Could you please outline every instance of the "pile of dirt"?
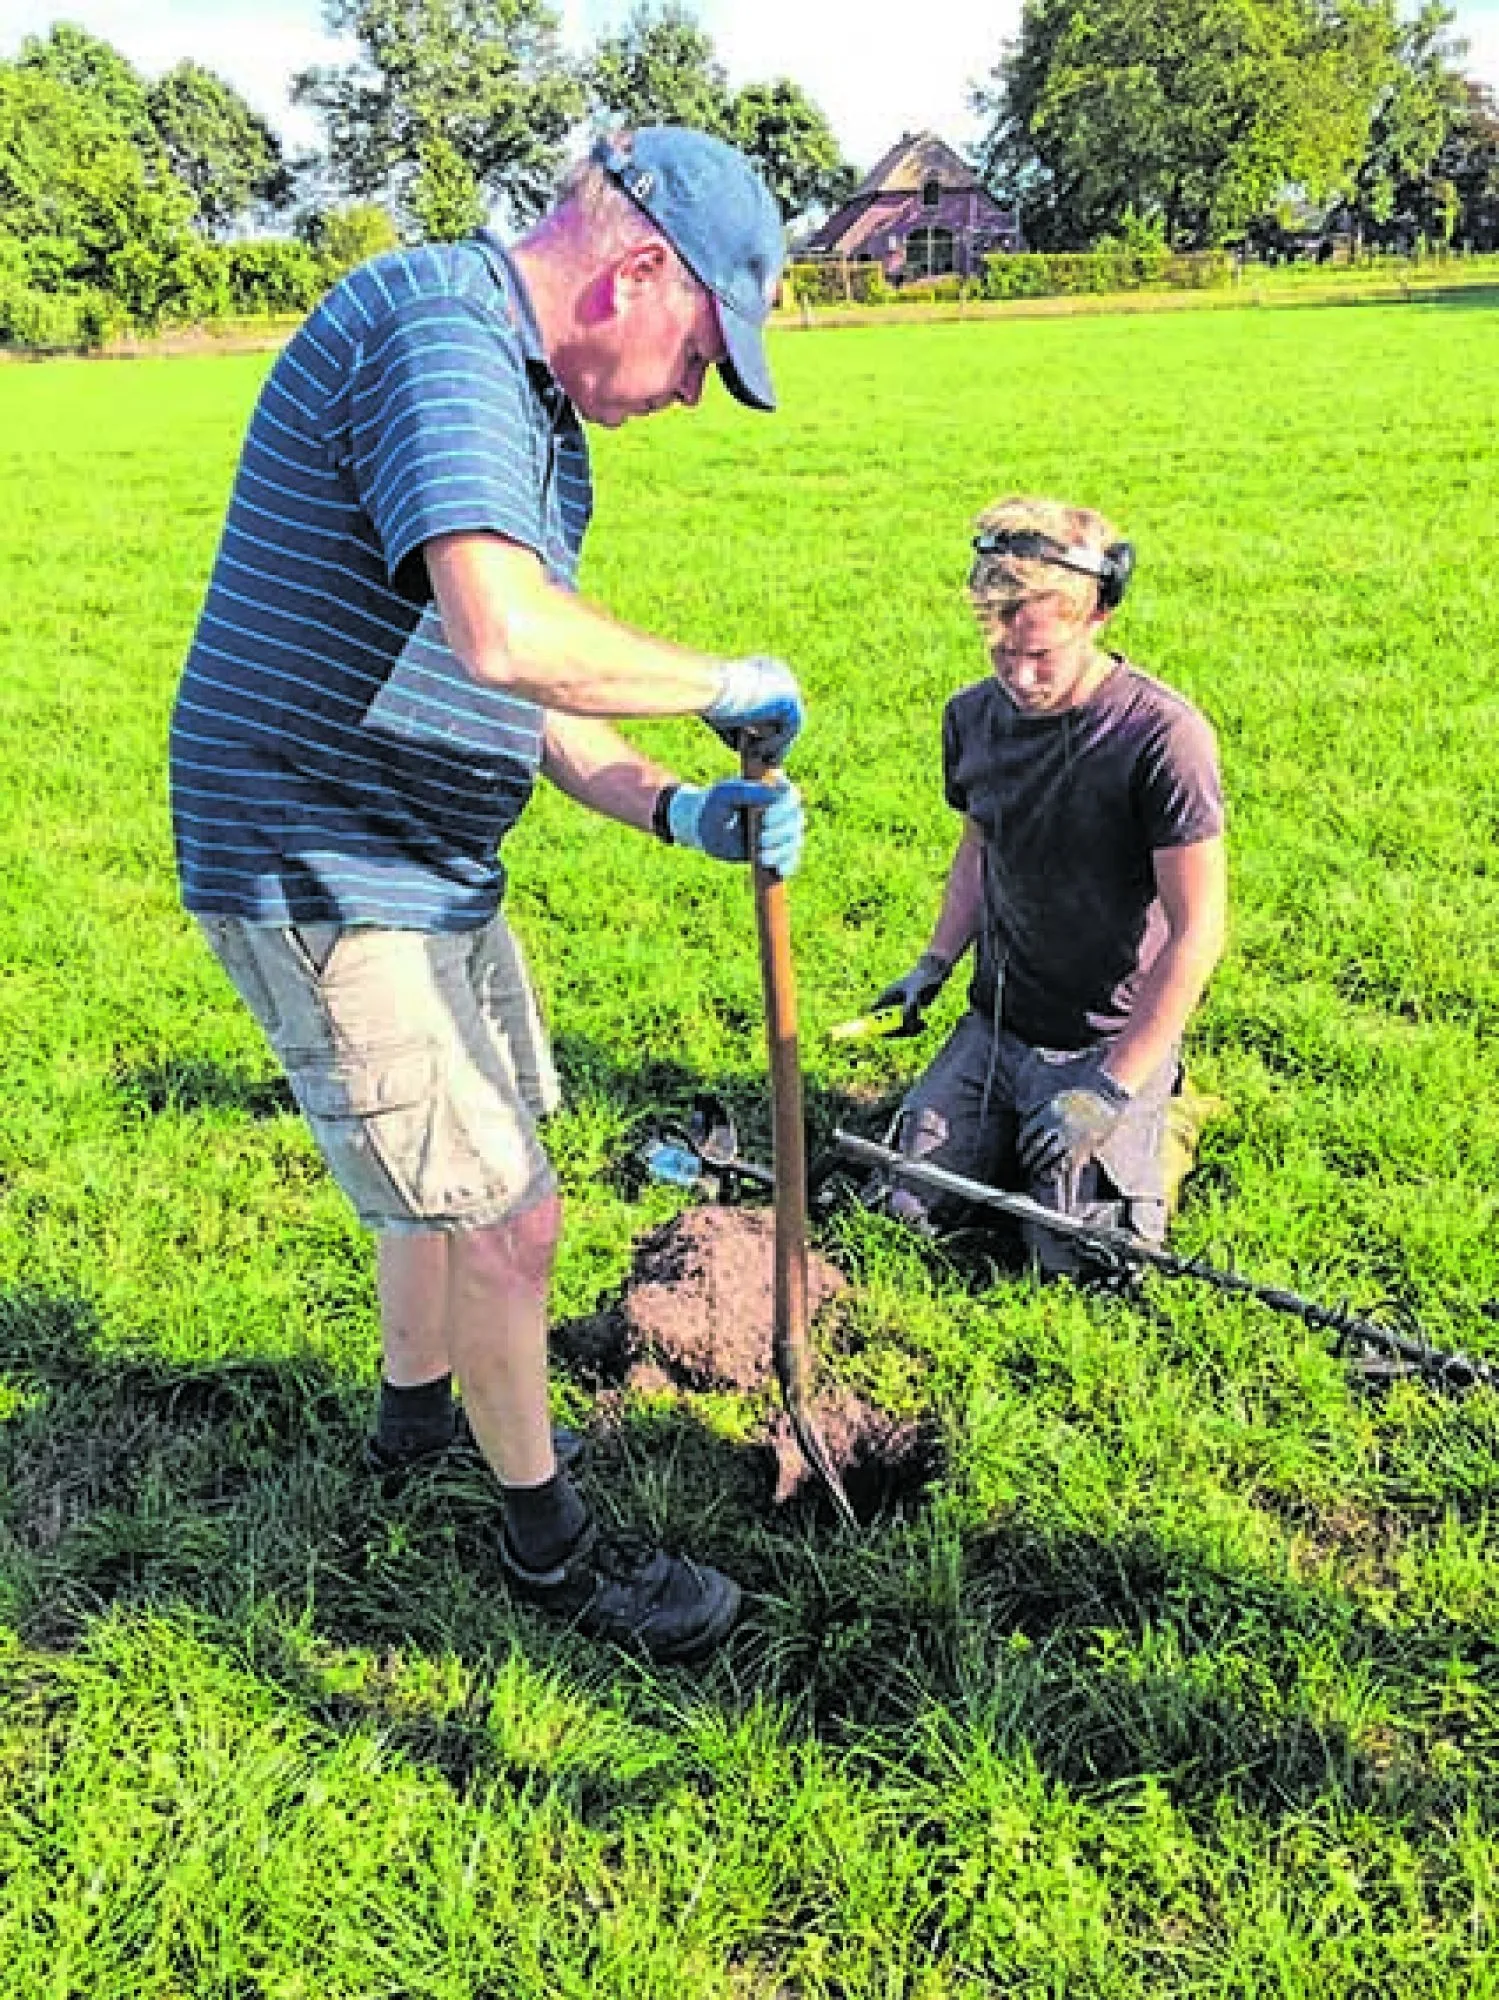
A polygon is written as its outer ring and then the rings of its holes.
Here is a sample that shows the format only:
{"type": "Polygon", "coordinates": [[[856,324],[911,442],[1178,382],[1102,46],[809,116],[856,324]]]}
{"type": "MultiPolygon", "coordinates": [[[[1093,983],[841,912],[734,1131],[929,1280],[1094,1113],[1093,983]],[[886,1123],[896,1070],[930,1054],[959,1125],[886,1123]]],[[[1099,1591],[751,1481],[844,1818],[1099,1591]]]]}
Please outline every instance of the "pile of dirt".
{"type": "MultiPolygon", "coordinates": [[[[773,1380],[774,1223],[769,1212],[721,1207],[689,1209],[642,1240],[622,1296],[614,1310],[559,1330],[559,1346],[574,1366],[601,1388],[629,1388],[653,1393],[724,1391],[759,1396],[773,1380]]],[[[938,1464],[931,1431],[879,1409],[845,1387],[823,1384],[812,1413],[857,1513],[864,1517],[927,1484],[938,1464]]],[[[819,1486],[799,1450],[784,1412],[777,1405],[756,1438],[770,1456],[773,1505],[814,1496],[819,1486]]],[[[827,1259],[809,1254],[808,1313],[814,1324],[847,1288],[847,1279],[827,1259]]]]}
{"type": "MultiPolygon", "coordinates": [[[[619,1307],[631,1352],[643,1362],[654,1362],[674,1386],[698,1390],[725,1389],[754,1394],[771,1378],[775,1223],[769,1211],[706,1207],[687,1211],[642,1240],[619,1307]]],[[[847,1287],[847,1279],[826,1259],[811,1251],[808,1262],[808,1316],[812,1320],[847,1287]]]]}

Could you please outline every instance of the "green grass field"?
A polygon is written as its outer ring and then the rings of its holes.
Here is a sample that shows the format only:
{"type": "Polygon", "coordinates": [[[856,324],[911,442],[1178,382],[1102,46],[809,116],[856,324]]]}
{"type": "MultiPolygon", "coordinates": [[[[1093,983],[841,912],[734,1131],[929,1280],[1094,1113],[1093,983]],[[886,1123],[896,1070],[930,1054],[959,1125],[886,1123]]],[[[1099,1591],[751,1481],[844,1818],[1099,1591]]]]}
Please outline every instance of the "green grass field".
{"type": "MultiPolygon", "coordinates": [[[[0,1768],[0,1993],[32,2000],[646,2000],[935,2000],[947,1996],[1499,1995],[1499,1402],[1365,1388],[1297,1322],[1187,1286],[1153,1286],[1154,1311],[962,1273],[866,1218],[832,1244],[857,1284],[824,1360],[829,1373],[943,1429],[947,1470],[922,1504],[861,1534],[765,1514],[735,1403],[635,1404],[595,1461],[599,1498],[736,1570],[756,1593],[742,1631],[710,1668],[656,1675],[512,1608],[483,1554],[484,1496],[429,1489],[383,1504],[357,1471],[377,1359],[368,1247],[323,1173],[252,1026],[177,908],[165,805],[165,719],[264,356],[9,367],[0,373],[0,1768]]],[[[1499,1074],[1495,309],[1487,303],[857,330],[778,340],[785,415],[756,421],[724,399],[603,440],[586,587],[624,617],[719,651],[777,650],[799,666],[815,707],[794,767],[812,814],[793,910],[813,1126],[898,1089],[924,1050],[823,1039],[921,948],[955,830],[937,780],[940,703],[984,667],[961,597],[969,517],[1002,490],[1054,491],[1106,508],[1143,551],[1120,642],[1203,704],[1219,728],[1232,804],[1234,940],[1194,1036],[1194,1074],[1227,1103],[1190,1184],[1177,1242],[1332,1301],[1397,1302],[1441,1342],[1499,1354],[1499,1074]]],[[[621,1284],[634,1240],[679,1199],[663,1188],[632,1200],[617,1165],[646,1120],[707,1082],[729,1093],[754,1151],[765,1146],[758,975],[747,884],[734,873],[634,838],[547,796],[513,841],[514,905],[550,1009],[570,1099],[554,1136],[570,1206],[556,1314],[585,1315],[621,1284]]],[[[695,775],[729,767],[709,733],[686,723],[641,732],[695,775]]],[[[589,1396],[559,1372],[558,1411],[587,1422],[589,1396]]]]}

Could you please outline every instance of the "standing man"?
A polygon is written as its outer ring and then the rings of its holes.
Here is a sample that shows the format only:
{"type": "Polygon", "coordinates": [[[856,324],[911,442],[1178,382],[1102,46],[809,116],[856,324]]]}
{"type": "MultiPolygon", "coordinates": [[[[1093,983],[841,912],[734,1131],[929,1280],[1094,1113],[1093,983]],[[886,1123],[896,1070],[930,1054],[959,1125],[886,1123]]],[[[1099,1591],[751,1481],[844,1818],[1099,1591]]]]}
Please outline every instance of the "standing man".
{"type": "MultiPolygon", "coordinates": [[[[1014,498],[994,504],[979,519],[968,591],[993,672],[950,700],[942,722],[946,799],[964,820],[937,922],[918,964],[876,998],[875,1009],[902,1008],[902,1033],[915,1033],[960,957],[975,951],[967,1014],[901,1106],[894,1143],[902,1152],[990,1185],[1015,1189],[1078,1219],[1131,1230],[1152,1243],[1165,1238],[1167,1107],[1181,1083],[1180,1037],[1224,948],[1226,893],[1221,785],[1213,730],[1188,701],[1105,646],[1104,631],[1133,571],[1133,550],[1099,514],[1053,501],[1014,498]]],[[[1075,1272],[1080,1260],[1066,1239],[1026,1224],[1026,1244],[1043,1271],[1075,1272]]],[[[889,1194],[890,1209],[911,1219],[952,1217],[911,1183],[889,1194]]]]}
{"type": "Polygon", "coordinates": [[[710,368],[751,408],[775,407],[762,334],[783,259],[778,209],[743,156],[703,133],[659,126],[599,144],[548,215],[509,251],[491,237],[388,254],[358,269],[331,292],[274,364],[251,420],[214,569],[177,698],[170,737],[174,826],[184,900],[278,1054],[329,1168],[377,1239],[384,1373],[372,1458],[386,1472],[440,1453],[456,1436],[453,1376],[473,1435],[501,1486],[496,1555],[514,1589],[599,1633],[668,1660],[698,1654],[724,1637],[738,1613],[738,1586],[709,1566],[601,1535],[556,1457],[548,1407],[546,1305],[561,1205],[536,1126],[557,1102],[556,1079],[518,945],[500,911],[505,875],[498,851],[541,773],[583,805],[668,842],[744,863],[754,807],[762,862],[789,874],[801,852],[801,806],[791,785],[683,784],[628,744],[605,718],[699,714],[734,747],[747,731],[778,764],[804,719],[793,673],[771,658],[722,660],[627,629],[574,594],[592,501],[583,419],[608,426],[700,399],[710,368]]]}

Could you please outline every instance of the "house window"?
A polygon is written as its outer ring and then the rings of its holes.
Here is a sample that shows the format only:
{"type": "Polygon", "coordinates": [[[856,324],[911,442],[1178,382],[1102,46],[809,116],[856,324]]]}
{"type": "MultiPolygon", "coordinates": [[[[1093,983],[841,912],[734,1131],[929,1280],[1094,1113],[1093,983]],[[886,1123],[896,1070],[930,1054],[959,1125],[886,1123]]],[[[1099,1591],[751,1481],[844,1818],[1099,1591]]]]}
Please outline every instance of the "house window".
{"type": "Polygon", "coordinates": [[[923,184],[921,194],[921,206],[928,210],[937,208],[940,204],[941,196],[940,182],[935,178],[929,178],[923,184]]]}
{"type": "Polygon", "coordinates": [[[913,279],[950,273],[956,268],[954,231],[938,226],[927,226],[913,229],[906,238],[906,260],[904,276],[913,279]]]}

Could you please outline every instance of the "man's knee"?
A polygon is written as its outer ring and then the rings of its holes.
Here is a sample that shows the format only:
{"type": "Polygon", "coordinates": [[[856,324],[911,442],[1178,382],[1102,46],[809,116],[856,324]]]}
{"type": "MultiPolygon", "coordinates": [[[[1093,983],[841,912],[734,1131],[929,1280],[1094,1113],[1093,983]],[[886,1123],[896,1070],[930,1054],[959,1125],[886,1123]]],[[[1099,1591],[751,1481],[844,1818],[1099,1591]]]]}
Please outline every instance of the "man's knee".
{"type": "MultiPolygon", "coordinates": [[[[1084,1231],[1095,1230],[1137,1238],[1144,1246],[1161,1247],[1165,1241],[1167,1217],[1165,1201],[1153,1194],[1133,1195],[1122,1192],[1096,1160],[1078,1172],[1058,1180],[1031,1184],[1025,1192],[1042,1207],[1054,1210],[1084,1231]]],[[[1105,1238],[1090,1246],[1087,1236],[1073,1230],[1049,1229],[1042,1223],[1027,1221],[1022,1227],[1027,1256],[1044,1277],[1093,1277],[1111,1268],[1123,1252],[1112,1250],[1105,1238]]]]}
{"type": "MultiPolygon", "coordinates": [[[[889,1135],[891,1149],[914,1161],[932,1160],[950,1141],[950,1123],[935,1105],[906,1103],[899,1109],[889,1135]]],[[[918,1228],[931,1227],[934,1211],[942,1207],[942,1196],[933,1189],[913,1181],[903,1181],[893,1169],[883,1192],[882,1205],[889,1216],[918,1228]]]]}
{"type": "Polygon", "coordinates": [[[559,1194],[552,1191],[514,1216],[479,1228],[451,1233],[452,1254],[466,1268],[498,1285],[540,1289],[548,1282],[561,1230],[562,1204],[559,1194]]]}

